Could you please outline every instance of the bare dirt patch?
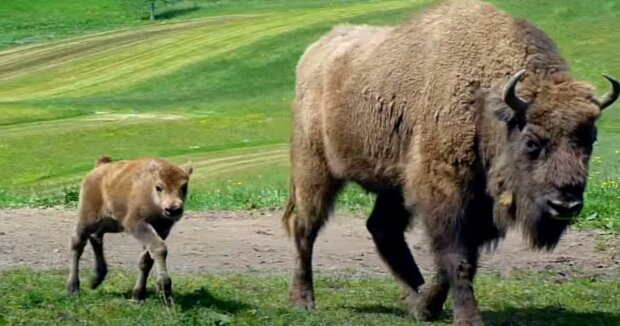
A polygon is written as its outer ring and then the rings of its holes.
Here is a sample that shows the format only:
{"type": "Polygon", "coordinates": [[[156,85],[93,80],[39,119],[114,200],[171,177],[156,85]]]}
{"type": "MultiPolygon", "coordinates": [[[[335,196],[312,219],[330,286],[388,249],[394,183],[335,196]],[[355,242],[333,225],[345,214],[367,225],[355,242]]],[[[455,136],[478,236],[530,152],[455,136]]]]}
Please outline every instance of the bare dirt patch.
{"type": "MultiPolygon", "coordinates": [[[[280,212],[190,212],[174,227],[168,240],[169,250],[169,268],[172,273],[199,273],[254,272],[287,273],[292,265],[292,241],[286,238],[280,223],[280,212]]],[[[539,272],[549,270],[556,272],[562,277],[581,275],[611,277],[618,277],[620,273],[619,236],[604,235],[599,231],[578,231],[572,230],[563,239],[553,253],[529,251],[517,232],[510,233],[493,254],[483,253],[480,271],[506,274],[515,271],[539,272]]],[[[74,224],[74,211],[51,209],[20,209],[16,210],[0,210],[0,270],[26,265],[36,269],[66,269],[68,262],[68,249],[69,237],[74,224]]],[[[359,216],[335,215],[319,237],[315,252],[315,269],[324,272],[345,272],[354,275],[386,275],[387,271],[377,255],[371,238],[365,227],[365,220],[359,216]]],[[[134,238],[126,234],[107,234],[105,238],[106,255],[111,269],[137,270],[137,261],[142,248],[134,238]]],[[[408,241],[422,270],[429,274],[432,268],[432,260],[421,226],[407,233],[408,241]]],[[[92,262],[92,254],[89,248],[83,258],[83,269],[90,269],[92,262]]]]}

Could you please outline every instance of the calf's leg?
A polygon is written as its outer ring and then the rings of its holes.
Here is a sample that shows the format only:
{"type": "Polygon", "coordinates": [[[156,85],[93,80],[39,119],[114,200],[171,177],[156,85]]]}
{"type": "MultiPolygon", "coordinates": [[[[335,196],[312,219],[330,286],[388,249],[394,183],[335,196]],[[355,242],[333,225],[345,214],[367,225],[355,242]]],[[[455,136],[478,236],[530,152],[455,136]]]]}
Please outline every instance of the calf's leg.
{"type": "Polygon", "coordinates": [[[95,276],[91,283],[91,288],[96,289],[104,280],[107,274],[107,264],[104,256],[103,245],[103,237],[104,233],[96,233],[89,236],[89,241],[93,250],[95,262],[95,276]]]}
{"type": "MultiPolygon", "coordinates": [[[[157,274],[157,282],[159,291],[163,293],[165,302],[168,303],[172,303],[172,282],[168,274],[166,263],[167,251],[167,247],[164,241],[157,233],[151,225],[143,221],[138,221],[126,226],[125,229],[129,230],[141,243],[146,249],[151,257],[153,258],[157,274]]],[[[126,219],[131,221],[131,218],[126,219]]]]}
{"type": "Polygon", "coordinates": [[[79,272],[79,261],[83,253],[88,237],[88,229],[83,223],[79,222],[76,225],[74,233],[71,238],[70,243],[70,270],[69,275],[67,281],[67,292],[70,294],[74,294],[78,292],[80,287],[79,272]]]}
{"type": "MultiPolygon", "coordinates": [[[[132,299],[137,302],[143,301],[146,297],[146,289],[148,277],[153,266],[154,261],[149,252],[145,247],[145,250],[142,254],[139,261],[139,269],[140,271],[133,290],[132,293],[132,299]]],[[[169,233],[169,229],[164,230],[159,230],[158,234],[164,241],[169,233]]]]}
{"type": "Polygon", "coordinates": [[[143,301],[146,297],[146,288],[148,276],[152,268],[154,261],[150,254],[148,250],[145,250],[141,256],[139,262],[139,267],[140,271],[136,283],[132,292],[132,299],[137,302],[143,301]]]}

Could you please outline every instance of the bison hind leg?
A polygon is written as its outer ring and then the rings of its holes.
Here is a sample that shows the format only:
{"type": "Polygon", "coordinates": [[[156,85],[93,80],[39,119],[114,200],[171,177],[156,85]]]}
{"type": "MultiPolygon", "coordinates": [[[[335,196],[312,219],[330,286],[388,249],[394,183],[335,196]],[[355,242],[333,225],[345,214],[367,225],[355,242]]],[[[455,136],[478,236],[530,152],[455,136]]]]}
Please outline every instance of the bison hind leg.
{"type": "Polygon", "coordinates": [[[343,183],[332,177],[325,164],[313,165],[311,169],[306,168],[302,169],[298,166],[293,168],[293,183],[292,187],[295,211],[288,213],[292,216],[286,218],[292,220],[289,231],[294,237],[296,251],[294,269],[289,295],[289,301],[291,305],[306,310],[314,310],[315,306],[313,282],[312,259],[314,243],[321,228],[327,220],[332,209],[336,197],[343,183]]]}

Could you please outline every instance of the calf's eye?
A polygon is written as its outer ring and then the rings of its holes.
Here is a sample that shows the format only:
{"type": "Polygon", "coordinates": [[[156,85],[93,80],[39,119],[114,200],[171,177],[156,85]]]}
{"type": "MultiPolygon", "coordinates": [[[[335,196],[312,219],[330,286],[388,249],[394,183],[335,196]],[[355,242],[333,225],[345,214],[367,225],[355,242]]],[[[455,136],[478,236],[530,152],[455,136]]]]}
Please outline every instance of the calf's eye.
{"type": "Polygon", "coordinates": [[[163,187],[159,185],[158,184],[155,188],[158,193],[161,193],[163,191],[163,187]]]}

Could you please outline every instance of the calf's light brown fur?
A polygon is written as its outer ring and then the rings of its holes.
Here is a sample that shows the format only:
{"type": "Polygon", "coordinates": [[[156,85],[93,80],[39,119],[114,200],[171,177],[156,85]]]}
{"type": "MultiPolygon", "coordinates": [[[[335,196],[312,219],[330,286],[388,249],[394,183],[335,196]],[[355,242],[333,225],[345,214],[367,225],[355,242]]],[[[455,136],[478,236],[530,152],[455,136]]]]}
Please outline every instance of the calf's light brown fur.
{"type": "Polygon", "coordinates": [[[490,5],[474,0],[448,0],[395,27],[338,26],[307,49],[298,65],[291,145],[291,194],[283,218],[286,229],[294,236],[296,252],[290,295],[292,305],[313,310],[312,250],[318,232],[327,219],[335,197],[346,182],[352,181],[377,194],[375,206],[367,224],[378,251],[397,281],[412,314],[422,321],[440,316],[449,289],[453,293],[455,325],[482,325],[473,290],[473,283],[480,248],[494,245],[510,226],[520,225],[528,242],[536,249],[552,249],[581,207],[588,173],[588,164],[596,136],[595,124],[602,110],[616,100],[620,91],[620,84],[611,78],[613,90],[600,100],[595,99],[591,85],[571,79],[568,65],[551,39],[541,31],[524,20],[516,20],[490,5]],[[437,268],[435,281],[421,289],[424,280],[404,239],[404,232],[414,216],[420,219],[429,234],[437,268]]]}
{"type": "Polygon", "coordinates": [[[95,288],[101,284],[107,273],[107,267],[103,251],[103,234],[111,232],[129,232],[143,245],[145,250],[139,261],[140,273],[133,291],[133,300],[143,301],[146,294],[146,281],[154,263],[156,267],[158,289],[162,291],[167,302],[171,299],[172,283],[168,274],[166,264],[167,248],[164,242],[174,224],[182,217],[184,205],[187,197],[188,185],[192,171],[191,167],[181,168],[159,158],[146,158],[130,161],[114,161],[109,157],[104,156],[97,160],[94,168],[84,180],[82,184],[75,232],[70,240],[71,259],[70,272],[67,283],[68,293],[76,293],[79,289],[79,261],[87,241],[92,245],[95,257],[95,277],[90,287],[95,288]]]}

